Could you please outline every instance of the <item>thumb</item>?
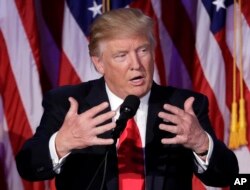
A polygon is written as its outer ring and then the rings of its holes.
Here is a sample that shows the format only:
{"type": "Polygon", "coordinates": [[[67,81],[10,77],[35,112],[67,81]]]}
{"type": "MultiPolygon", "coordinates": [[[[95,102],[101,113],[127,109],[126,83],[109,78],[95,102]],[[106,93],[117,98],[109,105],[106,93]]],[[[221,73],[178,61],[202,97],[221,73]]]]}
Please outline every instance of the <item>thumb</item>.
{"type": "Polygon", "coordinates": [[[194,97],[190,97],[185,101],[184,106],[184,110],[189,113],[193,115],[195,115],[194,111],[193,110],[193,103],[195,99],[194,97]]]}
{"type": "Polygon", "coordinates": [[[78,108],[78,104],[76,100],[72,97],[69,97],[68,99],[70,103],[70,107],[67,113],[66,117],[69,117],[73,115],[77,114],[78,108]]]}

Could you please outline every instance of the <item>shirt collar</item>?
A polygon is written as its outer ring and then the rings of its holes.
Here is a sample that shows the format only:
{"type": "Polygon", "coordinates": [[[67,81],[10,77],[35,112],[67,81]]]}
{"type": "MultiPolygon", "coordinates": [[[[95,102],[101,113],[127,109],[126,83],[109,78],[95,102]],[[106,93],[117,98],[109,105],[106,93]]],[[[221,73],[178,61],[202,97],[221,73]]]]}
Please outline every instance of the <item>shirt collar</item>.
{"type": "MultiPolygon", "coordinates": [[[[115,95],[109,88],[106,83],[105,85],[106,91],[109,99],[110,105],[112,111],[118,111],[120,106],[123,102],[124,100],[115,95]]],[[[148,106],[149,97],[151,90],[146,94],[146,95],[141,98],[140,97],[140,102],[139,109],[143,108],[144,106],[148,106]]]]}

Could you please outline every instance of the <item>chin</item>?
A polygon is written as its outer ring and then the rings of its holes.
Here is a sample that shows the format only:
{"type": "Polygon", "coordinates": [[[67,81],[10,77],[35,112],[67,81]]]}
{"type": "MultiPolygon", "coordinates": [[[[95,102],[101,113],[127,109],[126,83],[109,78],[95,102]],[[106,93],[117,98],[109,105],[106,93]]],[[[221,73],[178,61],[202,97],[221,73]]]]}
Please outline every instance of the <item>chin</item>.
{"type": "Polygon", "coordinates": [[[150,90],[135,90],[137,91],[133,91],[129,94],[137,96],[140,98],[146,95],[149,91],[150,90]]]}

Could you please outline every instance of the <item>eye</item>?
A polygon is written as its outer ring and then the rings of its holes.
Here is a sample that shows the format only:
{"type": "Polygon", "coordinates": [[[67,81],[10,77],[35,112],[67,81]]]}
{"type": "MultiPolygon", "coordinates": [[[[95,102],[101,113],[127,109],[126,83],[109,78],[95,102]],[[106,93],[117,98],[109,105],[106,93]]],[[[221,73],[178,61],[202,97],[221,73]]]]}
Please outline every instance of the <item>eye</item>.
{"type": "Polygon", "coordinates": [[[115,56],[116,57],[123,57],[127,55],[124,53],[120,53],[115,56]]]}
{"type": "Polygon", "coordinates": [[[147,54],[149,52],[149,48],[145,46],[146,47],[142,47],[138,49],[138,54],[142,56],[147,54]]]}
{"type": "Polygon", "coordinates": [[[128,54],[122,52],[122,53],[115,54],[113,57],[114,57],[115,61],[120,62],[124,61],[126,59],[126,55],[128,54]]]}

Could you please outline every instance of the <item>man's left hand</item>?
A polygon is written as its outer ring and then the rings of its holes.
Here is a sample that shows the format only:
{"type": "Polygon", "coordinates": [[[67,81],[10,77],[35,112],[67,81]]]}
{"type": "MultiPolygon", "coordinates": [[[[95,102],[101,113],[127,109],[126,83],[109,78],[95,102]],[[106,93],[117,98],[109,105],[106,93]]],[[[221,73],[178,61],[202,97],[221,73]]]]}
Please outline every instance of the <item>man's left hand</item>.
{"type": "Polygon", "coordinates": [[[172,123],[175,125],[170,125],[162,123],[158,126],[161,130],[170,132],[176,135],[175,137],[171,138],[164,138],[160,141],[164,144],[182,144],[184,147],[192,149],[194,152],[199,153],[203,152],[207,150],[208,150],[209,145],[209,141],[208,137],[206,133],[200,125],[200,124],[192,108],[194,100],[194,97],[190,97],[185,101],[184,105],[184,109],[181,109],[175,106],[168,104],[164,104],[163,109],[168,112],[159,112],[158,116],[165,121],[167,121],[172,123]]]}

